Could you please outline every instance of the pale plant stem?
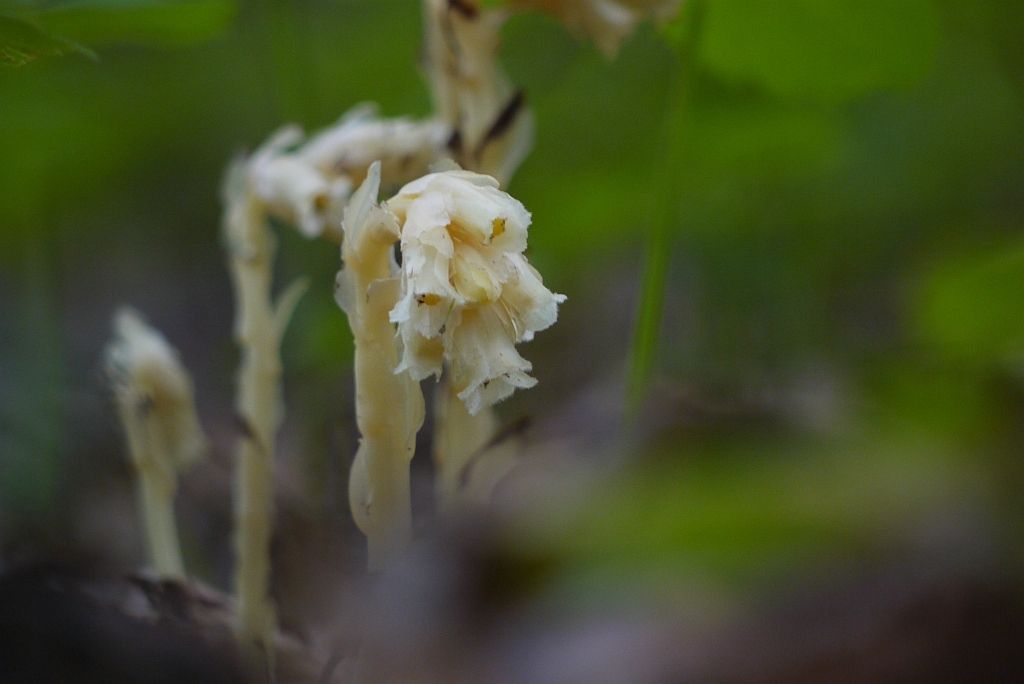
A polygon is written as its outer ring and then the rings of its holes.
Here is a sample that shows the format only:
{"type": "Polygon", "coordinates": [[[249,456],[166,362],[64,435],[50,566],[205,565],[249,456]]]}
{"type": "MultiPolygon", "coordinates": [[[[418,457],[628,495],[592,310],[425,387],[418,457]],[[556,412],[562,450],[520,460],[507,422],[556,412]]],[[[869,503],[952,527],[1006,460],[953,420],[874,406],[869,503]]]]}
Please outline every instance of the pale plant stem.
{"type": "Polygon", "coordinates": [[[409,463],[413,453],[404,439],[405,430],[391,428],[396,421],[389,413],[402,410],[404,389],[402,379],[392,372],[398,362],[393,329],[388,319],[388,307],[377,306],[366,297],[359,306],[361,324],[355,334],[355,370],[357,422],[361,435],[361,443],[357,459],[362,458],[370,491],[369,499],[357,496],[352,498],[353,505],[366,505],[373,522],[367,531],[369,564],[371,571],[379,570],[409,543],[411,536],[411,504],[409,463]]]}
{"type": "Polygon", "coordinates": [[[125,406],[122,410],[122,420],[126,428],[132,459],[136,469],[138,496],[144,528],[147,551],[151,565],[160,577],[182,579],[185,575],[180,549],[174,512],[174,498],[176,487],[176,474],[169,469],[170,458],[159,435],[160,431],[153,428],[151,411],[134,406],[125,406]]]}
{"type": "Polygon", "coordinates": [[[185,576],[174,511],[174,503],[178,474],[203,454],[205,440],[195,412],[190,378],[167,341],[130,309],[122,309],[115,318],[115,337],[106,349],[106,362],[136,479],[137,498],[149,562],[160,577],[183,580],[185,576]]]}
{"type": "Polygon", "coordinates": [[[144,469],[139,472],[138,483],[139,498],[145,530],[148,551],[153,567],[161,577],[183,579],[185,574],[181,555],[173,506],[174,494],[174,485],[166,481],[166,477],[152,469],[144,469]]]}
{"type": "MultiPolygon", "coordinates": [[[[354,339],[356,406],[357,424],[361,437],[349,480],[349,498],[354,520],[367,537],[369,570],[380,571],[408,545],[411,535],[410,463],[415,449],[415,438],[424,418],[423,399],[419,384],[406,375],[393,372],[399,362],[399,348],[389,313],[397,301],[398,283],[392,274],[391,251],[395,236],[372,228],[366,239],[354,240],[349,234],[354,228],[348,225],[343,247],[344,268],[338,277],[348,281],[338,283],[350,293],[346,308],[354,339]]],[[[375,200],[379,181],[379,166],[370,171],[376,180],[359,192],[371,193],[370,200],[375,200]]]]}
{"type": "Polygon", "coordinates": [[[497,431],[497,419],[493,407],[485,407],[475,416],[470,414],[449,383],[445,382],[436,388],[434,417],[435,427],[433,450],[435,465],[435,495],[439,511],[443,515],[453,514],[467,498],[466,470],[472,458],[484,449],[497,431]]]}
{"type": "MultiPolygon", "coordinates": [[[[493,407],[485,407],[475,415],[469,414],[463,402],[451,388],[450,383],[445,383],[435,392],[435,402],[433,455],[435,463],[435,498],[440,512],[446,516],[456,511],[464,497],[462,475],[471,458],[493,437],[497,429],[498,421],[493,407]]],[[[445,65],[449,59],[445,45],[445,28],[441,20],[449,10],[447,0],[422,0],[421,7],[425,29],[425,46],[431,60],[445,65]]],[[[443,69],[431,69],[427,74],[435,110],[439,116],[453,125],[458,125],[461,117],[458,94],[450,81],[452,64],[443,69]]]]}
{"type": "Polygon", "coordinates": [[[275,312],[271,296],[272,267],[275,248],[273,236],[260,210],[247,196],[242,205],[230,208],[228,220],[246,223],[228,227],[229,259],[237,306],[236,337],[242,356],[238,377],[236,410],[244,431],[237,450],[235,493],[235,581],[237,600],[237,632],[245,644],[269,647],[274,626],[274,613],[269,594],[270,568],[270,547],[274,506],[273,497],[273,468],[275,436],[280,419],[281,392],[280,387],[281,366],[279,348],[280,333],[275,321],[275,312]]]}

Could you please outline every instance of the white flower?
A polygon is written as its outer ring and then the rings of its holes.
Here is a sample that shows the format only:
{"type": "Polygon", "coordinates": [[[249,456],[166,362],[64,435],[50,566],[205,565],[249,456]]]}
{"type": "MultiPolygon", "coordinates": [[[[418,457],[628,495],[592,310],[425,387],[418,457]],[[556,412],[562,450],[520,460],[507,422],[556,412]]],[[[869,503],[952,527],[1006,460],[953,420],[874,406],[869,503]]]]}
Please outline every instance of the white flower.
{"type": "Polygon", "coordinates": [[[333,125],[306,140],[298,126],[286,126],[272,136],[247,162],[247,185],[252,194],[270,214],[296,226],[306,237],[328,236],[337,240],[344,208],[352,192],[365,178],[371,162],[381,160],[383,185],[392,189],[426,173],[430,165],[447,155],[445,146],[451,131],[445,123],[436,120],[378,119],[373,105],[359,105],[333,125]]]}
{"type": "Polygon", "coordinates": [[[324,231],[332,203],[345,201],[351,192],[352,184],[347,178],[330,179],[309,164],[296,157],[293,150],[302,140],[302,130],[295,126],[286,126],[275,133],[245,162],[243,177],[235,183],[242,186],[234,191],[240,200],[242,193],[247,192],[273,215],[294,225],[307,237],[316,237],[324,231]]]}
{"type": "Polygon", "coordinates": [[[396,372],[408,372],[416,380],[441,373],[444,360],[451,365],[453,387],[472,414],[507,397],[517,388],[529,388],[537,382],[529,375],[532,365],[518,354],[515,344],[532,339],[535,332],[551,326],[557,318],[557,307],[566,297],[551,293],[524,257],[530,214],[520,202],[499,189],[495,178],[466,171],[456,170],[431,174],[409,184],[386,204],[401,224],[401,297],[389,316],[398,325],[405,352],[396,372]]]}
{"type": "Polygon", "coordinates": [[[347,178],[354,189],[362,183],[372,162],[381,160],[381,175],[386,191],[391,191],[427,172],[430,165],[446,155],[446,144],[450,134],[449,126],[438,120],[413,121],[407,118],[383,119],[376,116],[376,106],[366,103],[355,107],[344,115],[337,123],[313,136],[297,150],[297,157],[311,165],[328,178],[343,176],[347,178]]]}
{"type": "Polygon", "coordinates": [[[282,155],[268,160],[252,168],[251,176],[253,192],[262,200],[272,213],[296,226],[305,237],[312,238],[321,235],[325,229],[331,207],[337,202],[344,202],[351,193],[352,184],[346,177],[330,180],[308,164],[291,155],[282,155]]]}
{"type": "Polygon", "coordinates": [[[682,0],[511,0],[510,5],[540,10],[559,18],[572,32],[588,34],[606,55],[613,56],[624,38],[631,34],[637,24],[648,19],[666,21],[676,14],[682,0]]]}
{"type": "Polygon", "coordinates": [[[133,456],[147,455],[166,459],[162,462],[137,465],[156,467],[169,473],[182,468],[199,459],[206,445],[195,410],[192,383],[173,349],[162,335],[147,324],[132,310],[123,309],[115,317],[115,338],[107,348],[106,365],[126,428],[133,456]]]}

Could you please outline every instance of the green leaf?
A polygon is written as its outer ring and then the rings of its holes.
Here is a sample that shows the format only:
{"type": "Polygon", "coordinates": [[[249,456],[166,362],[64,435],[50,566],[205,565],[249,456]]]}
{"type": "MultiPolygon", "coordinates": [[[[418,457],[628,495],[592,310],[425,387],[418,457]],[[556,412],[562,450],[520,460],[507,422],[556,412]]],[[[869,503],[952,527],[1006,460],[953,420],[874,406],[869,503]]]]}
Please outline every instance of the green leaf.
{"type": "Polygon", "coordinates": [[[934,9],[928,0],[718,0],[707,3],[698,53],[703,64],[725,80],[756,85],[776,95],[834,101],[850,100],[875,91],[910,86],[929,70],[938,40],[939,28],[934,9]]]}
{"type": "Polygon", "coordinates": [[[114,43],[129,43],[138,45],[174,47],[202,42],[220,35],[230,24],[237,11],[237,3],[233,0],[77,0],[63,3],[46,9],[35,15],[42,26],[51,32],[77,40],[90,45],[102,45],[114,43]]]}
{"type": "Polygon", "coordinates": [[[916,329],[923,341],[937,347],[945,354],[967,362],[1000,363],[1024,356],[1024,317],[1021,304],[1024,300],[1024,245],[1018,241],[983,253],[966,256],[962,254],[936,264],[923,279],[916,298],[915,317],[916,329]]]}
{"type": "Polygon", "coordinates": [[[57,56],[75,52],[90,55],[89,51],[73,42],[50,34],[27,20],[11,16],[0,16],[0,64],[11,66],[22,66],[40,57],[57,56]]]}

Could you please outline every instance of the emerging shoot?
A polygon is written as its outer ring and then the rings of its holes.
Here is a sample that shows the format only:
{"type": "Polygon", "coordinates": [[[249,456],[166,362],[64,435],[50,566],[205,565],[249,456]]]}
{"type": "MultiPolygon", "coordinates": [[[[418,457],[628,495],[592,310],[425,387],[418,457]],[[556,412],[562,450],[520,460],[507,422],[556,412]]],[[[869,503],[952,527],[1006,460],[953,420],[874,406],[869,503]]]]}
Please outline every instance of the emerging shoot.
{"type": "Polygon", "coordinates": [[[205,448],[205,441],[195,410],[192,383],[175,352],[160,333],[148,325],[132,310],[123,309],[116,315],[114,323],[115,337],[107,348],[106,365],[126,438],[132,464],[136,472],[141,511],[150,563],[160,576],[181,579],[185,577],[173,507],[178,473],[200,458],[205,448]]]}

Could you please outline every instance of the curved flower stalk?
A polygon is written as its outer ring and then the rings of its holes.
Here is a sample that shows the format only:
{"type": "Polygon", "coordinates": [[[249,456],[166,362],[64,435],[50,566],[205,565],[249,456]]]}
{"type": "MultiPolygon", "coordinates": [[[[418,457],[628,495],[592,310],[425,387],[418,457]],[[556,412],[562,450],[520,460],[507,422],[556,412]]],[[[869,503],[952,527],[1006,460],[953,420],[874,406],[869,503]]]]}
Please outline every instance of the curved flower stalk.
{"type": "Polygon", "coordinates": [[[401,297],[390,313],[391,322],[397,323],[403,344],[403,358],[396,371],[407,372],[414,380],[441,374],[444,361],[450,365],[452,388],[472,416],[507,397],[517,388],[531,388],[537,381],[529,375],[532,365],[518,353],[515,344],[533,339],[534,333],[551,326],[557,318],[557,307],[565,298],[546,289],[539,274],[524,257],[530,215],[520,202],[499,189],[495,178],[467,171],[453,170],[430,174],[409,184],[386,204],[400,222],[402,259],[401,297]]]}
{"type": "Polygon", "coordinates": [[[399,226],[395,217],[376,203],[381,181],[381,164],[376,162],[369,167],[366,178],[347,206],[344,214],[342,252],[344,266],[337,276],[336,299],[348,316],[355,342],[356,413],[361,440],[352,468],[349,485],[350,504],[356,523],[367,537],[370,571],[378,570],[406,546],[411,536],[410,464],[414,451],[416,435],[424,419],[423,397],[418,383],[405,374],[395,374],[400,351],[388,313],[395,306],[400,288],[392,249],[399,236],[399,226]]]}
{"type": "Polygon", "coordinates": [[[306,140],[298,126],[286,126],[273,135],[251,158],[248,172],[254,196],[269,214],[297,227],[308,238],[324,236],[336,242],[341,240],[339,229],[343,210],[352,192],[364,179],[371,162],[381,159],[384,183],[392,189],[422,175],[432,163],[448,155],[445,146],[450,134],[448,126],[437,120],[415,121],[406,118],[384,119],[377,117],[374,105],[364,104],[354,108],[336,123],[306,140]]]}
{"type": "Polygon", "coordinates": [[[245,645],[270,649],[275,619],[269,593],[270,571],[270,546],[273,516],[273,470],[276,436],[282,417],[280,344],[288,320],[306,284],[299,281],[287,289],[275,303],[272,297],[272,275],[275,243],[262,202],[255,196],[250,173],[254,160],[238,159],[230,166],[225,187],[223,228],[236,302],[235,337],[242,354],[237,383],[236,410],[242,429],[236,460],[235,519],[237,630],[245,645]]]}
{"type": "Polygon", "coordinates": [[[306,141],[298,126],[284,126],[250,157],[232,164],[226,185],[224,229],[237,302],[236,336],[243,352],[236,407],[245,429],[239,448],[236,508],[238,631],[244,640],[268,646],[274,620],[269,594],[270,563],[269,554],[273,514],[272,470],[276,435],[282,415],[280,341],[303,286],[289,288],[275,306],[271,297],[275,240],[266,219],[275,217],[296,226],[306,236],[341,240],[340,219],[354,187],[365,178],[372,161],[382,157],[393,187],[423,174],[430,163],[445,155],[448,126],[438,121],[384,120],[376,117],[374,107],[365,105],[356,108],[335,124],[306,141]]]}
{"type": "Polygon", "coordinates": [[[507,0],[511,7],[540,10],[557,18],[574,34],[589,36],[607,57],[614,57],[622,41],[633,32],[638,24],[646,20],[667,21],[677,13],[682,0],[507,0]]]}
{"type": "Polygon", "coordinates": [[[111,382],[133,465],[136,472],[140,504],[150,562],[160,576],[183,579],[185,575],[173,509],[178,474],[199,459],[205,450],[205,440],[196,414],[192,383],[175,352],[160,333],[148,325],[131,309],[123,309],[116,315],[114,323],[115,335],[106,352],[106,369],[111,382]]]}
{"type": "Polygon", "coordinates": [[[515,88],[497,60],[500,43],[500,31],[508,15],[506,11],[481,9],[477,0],[424,0],[426,70],[436,112],[452,129],[451,154],[461,166],[494,176],[505,186],[528,153],[534,137],[533,115],[526,105],[522,91],[515,88]]]}

